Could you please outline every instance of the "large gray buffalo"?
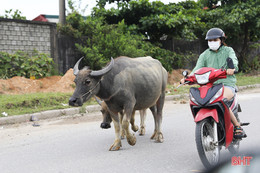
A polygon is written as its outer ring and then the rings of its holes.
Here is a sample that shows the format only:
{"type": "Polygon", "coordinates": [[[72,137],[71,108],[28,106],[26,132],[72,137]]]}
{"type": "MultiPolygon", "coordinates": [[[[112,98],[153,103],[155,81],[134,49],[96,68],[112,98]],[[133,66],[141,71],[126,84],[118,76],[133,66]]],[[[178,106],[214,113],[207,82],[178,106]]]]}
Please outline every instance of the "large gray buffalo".
{"type": "Polygon", "coordinates": [[[69,100],[69,104],[72,106],[82,106],[84,102],[88,100],[95,95],[104,100],[108,107],[114,124],[116,137],[114,142],[110,148],[110,150],[120,150],[121,145],[119,117],[118,113],[124,111],[124,115],[122,121],[122,127],[125,132],[127,140],[130,145],[135,145],[136,141],[136,137],[129,132],[129,125],[131,118],[135,112],[135,110],[143,110],[149,107],[154,117],[155,125],[155,129],[151,139],[154,139],[159,142],[163,142],[163,135],[161,131],[162,115],[162,111],[164,103],[167,80],[167,73],[159,61],[150,57],[128,58],[130,57],[119,57],[114,60],[112,57],[109,64],[103,69],[96,71],[91,70],[85,66],[82,70],[77,69],[82,58],[75,64],[74,69],[76,88],[72,96],[69,100]]]}

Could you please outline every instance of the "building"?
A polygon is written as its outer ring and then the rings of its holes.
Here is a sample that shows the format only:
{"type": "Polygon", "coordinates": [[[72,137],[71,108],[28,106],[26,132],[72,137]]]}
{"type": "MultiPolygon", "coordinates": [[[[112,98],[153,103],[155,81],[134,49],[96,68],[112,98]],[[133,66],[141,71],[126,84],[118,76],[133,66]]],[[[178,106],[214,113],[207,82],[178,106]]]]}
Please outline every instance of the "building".
{"type": "Polygon", "coordinates": [[[48,15],[42,14],[38,16],[31,21],[36,21],[49,22],[58,23],[59,21],[59,16],[57,15],[48,15]]]}

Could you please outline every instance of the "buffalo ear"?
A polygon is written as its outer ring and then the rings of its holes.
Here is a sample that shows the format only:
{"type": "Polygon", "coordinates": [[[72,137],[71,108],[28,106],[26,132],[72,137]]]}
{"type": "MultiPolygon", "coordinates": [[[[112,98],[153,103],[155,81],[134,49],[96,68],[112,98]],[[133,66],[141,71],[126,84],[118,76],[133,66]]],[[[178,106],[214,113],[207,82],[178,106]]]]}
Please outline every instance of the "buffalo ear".
{"type": "Polygon", "coordinates": [[[90,74],[90,76],[97,77],[101,76],[105,74],[111,70],[113,68],[114,64],[114,60],[111,56],[111,60],[109,64],[104,68],[100,70],[96,71],[92,71],[90,74]]]}
{"type": "Polygon", "coordinates": [[[78,74],[79,70],[79,64],[84,57],[81,57],[74,66],[73,70],[73,74],[76,76],[78,74]]]}

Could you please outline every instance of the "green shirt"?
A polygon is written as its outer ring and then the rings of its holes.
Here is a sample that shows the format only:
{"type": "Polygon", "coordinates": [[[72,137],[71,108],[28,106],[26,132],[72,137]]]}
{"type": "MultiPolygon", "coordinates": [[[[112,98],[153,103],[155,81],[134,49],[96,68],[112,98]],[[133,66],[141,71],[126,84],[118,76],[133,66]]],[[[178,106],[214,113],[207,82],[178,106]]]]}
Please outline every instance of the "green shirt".
{"type": "MultiPolygon", "coordinates": [[[[213,51],[212,51],[209,49],[206,50],[200,55],[195,67],[192,71],[191,75],[192,74],[197,70],[203,67],[210,67],[218,69],[220,69],[223,65],[225,69],[227,69],[227,65],[226,60],[229,56],[233,61],[236,71],[238,71],[238,61],[234,51],[231,47],[225,46],[221,46],[217,52],[213,51]]],[[[227,75],[227,78],[225,79],[220,79],[213,84],[223,83],[226,86],[236,87],[236,79],[235,75],[227,75]]]]}

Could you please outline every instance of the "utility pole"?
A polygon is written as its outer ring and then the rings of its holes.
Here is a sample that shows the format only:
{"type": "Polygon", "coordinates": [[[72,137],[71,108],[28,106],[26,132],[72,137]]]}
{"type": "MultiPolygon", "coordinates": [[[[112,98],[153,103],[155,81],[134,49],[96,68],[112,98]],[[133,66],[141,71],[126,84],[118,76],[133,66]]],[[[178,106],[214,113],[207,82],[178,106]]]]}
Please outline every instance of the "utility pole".
{"type": "Polygon", "coordinates": [[[59,0],[59,23],[62,25],[64,25],[66,20],[65,11],[65,0],[59,0]]]}

